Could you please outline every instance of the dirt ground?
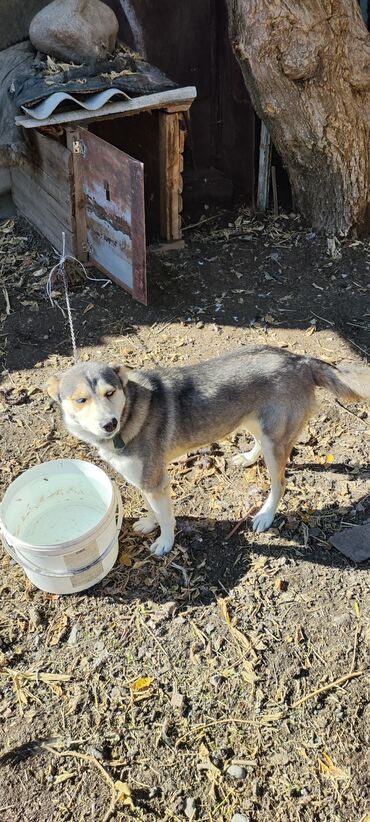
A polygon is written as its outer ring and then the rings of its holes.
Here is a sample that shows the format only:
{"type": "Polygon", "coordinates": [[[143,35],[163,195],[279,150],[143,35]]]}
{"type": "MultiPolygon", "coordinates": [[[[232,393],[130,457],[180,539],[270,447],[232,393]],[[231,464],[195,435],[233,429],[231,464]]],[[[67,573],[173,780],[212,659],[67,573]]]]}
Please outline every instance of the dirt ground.
{"type": "MultiPolygon", "coordinates": [[[[364,404],[345,407],[321,391],[317,412],[296,447],[287,474],[287,491],[271,530],[258,536],[251,531],[249,511],[265,497],[267,484],[263,463],[244,471],[232,465],[231,457],[249,441],[243,433],[191,455],[171,467],[177,524],[176,544],[171,554],[161,561],[148,555],[148,539],[135,536],[130,527],[142,509],[138,493],[119,480],[125,512],[119,561],[103,583],[83,594],[60,598],[37,591],[7,555],[1,554],[0,673],[0,819],[4,822],[82,822],[86,820],[203,820],[221,822],[370,822],[369,764],[370,720],[368,661],[370,648],[369,563],[354,565],[332,547],[328,539],[335,531],[361,522],[370,516],[369,413],[364,404]]],[[[242,211],[215,217],[200,227],[186,229],[186,249],[165,255],[151,254],[148,261],[149,307],[140,306],[116,286],[82,282],[71,272],[73,314],[81,356],[145,367],[189,363],[253,342],[267,342],[335,361],[365,362],[369,352],[370,244],[321,240],[295,218],[257,220],[242,211]]],[[[71,364],[71,345],[60,286],[54,286],[54,308],[45,296],[47,274],[56,260],[52,248],[19,219],[0,225],[0,348],[2,379],[0,398],[2,490],[25,469],[47,459],[76,456],[98,462],[96,455],[64,432],[57,409],[41,390],[45,378],[71,364]]]]}

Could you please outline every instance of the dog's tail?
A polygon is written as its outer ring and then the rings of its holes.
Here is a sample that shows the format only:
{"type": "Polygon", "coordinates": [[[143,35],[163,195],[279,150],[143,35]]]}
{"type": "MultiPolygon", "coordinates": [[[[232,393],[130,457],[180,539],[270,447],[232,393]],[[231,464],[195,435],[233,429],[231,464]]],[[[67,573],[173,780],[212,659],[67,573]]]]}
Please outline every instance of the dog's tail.
{"type": "Polygon", "coordinates": [[[310,364],[314,382],[317,386],[327,389],[339,399],[349,402],[357,402],[364,400],[370,403],[370,368],[359,368],[347,366],[335,366],[318,359],[312,358],[310,364]]]}

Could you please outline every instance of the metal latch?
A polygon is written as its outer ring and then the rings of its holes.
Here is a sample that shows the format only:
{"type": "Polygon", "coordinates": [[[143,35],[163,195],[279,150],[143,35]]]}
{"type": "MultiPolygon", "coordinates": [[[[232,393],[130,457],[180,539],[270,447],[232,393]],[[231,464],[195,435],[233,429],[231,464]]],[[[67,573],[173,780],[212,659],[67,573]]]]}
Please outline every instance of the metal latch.
{"type": "Polygon", "coordinates": [[[85,154],[85,147],[81,140],[73,140],[72,146],[74,154],[78,154],[84,156],[85,154]]]}

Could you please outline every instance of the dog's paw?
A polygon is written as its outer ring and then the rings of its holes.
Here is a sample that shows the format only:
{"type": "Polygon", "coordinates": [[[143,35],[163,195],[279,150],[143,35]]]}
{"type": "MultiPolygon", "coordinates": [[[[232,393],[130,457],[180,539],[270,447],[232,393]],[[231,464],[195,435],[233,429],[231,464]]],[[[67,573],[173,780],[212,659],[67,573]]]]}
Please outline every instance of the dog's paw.
{"type": "Polygon", "coordinates": [[[141,518],[134,523],[132,527],[134,532],[143,535],[151,533],[158,526],[156,521],[153,517],[147,516],[141,518]]]}
{"type": "Polygon", "coordinates": [[[232,461],[234,465],[243,467],[247,467],[253,465],[256,461],[258,457],[258,453],[257,455],[252,454],[252,451],[250,451],[251,456],[248,455],[248,452],[243,452],[236,455],[232,457],[232,461]]]}
{"type": "Polygon", "coordinates": [[[173,545],[174,540],[173,538],[167,539],[160,535],[154,542],[150,547],[151,554],[160,557],[165,555],[170,552],[173,545]]]}
{"type": "Polygon", "coordinates": [[[271,525],[274,519],[275,513],[268,510],[264,511],[261,509],[253,518],[252,522],[252,526],[253,530],[257,533],[261,533],[268,529],[271,525]]]}

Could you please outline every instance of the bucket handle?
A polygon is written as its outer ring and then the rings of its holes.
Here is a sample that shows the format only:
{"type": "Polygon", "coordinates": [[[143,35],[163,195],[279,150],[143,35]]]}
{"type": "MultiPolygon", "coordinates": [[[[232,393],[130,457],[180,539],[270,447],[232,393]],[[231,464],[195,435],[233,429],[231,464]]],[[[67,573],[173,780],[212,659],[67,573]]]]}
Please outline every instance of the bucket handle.
{"type": "Polygon", "coordinates": [[[123,507],[122,498],[120,492],[116,483],[113,480],[112,482],[116,505],[116,522],[119,535],[122,526],[123,516],[123,507]]]}
{"type": "MultiPolygon", "coordinates": [[[[110,550],[121,529],[123,517],[123,507],[122,498],[116,483],[112,480],[113,492],[115,500],[116,534],[108,547],[104,552],[92,565],[93,565],[102,560],[110,550]]],[[[1,520],[0,523],[0,536],[5,550],[18,565],[23,569],[26,567],[32,572],[46,573],[39,569],[35,565],[34,567],[25,560],[21,562],[14,548],[10,545],[5,536],[4,531],[1,527],[1,520]]],[[[53,576],[69,576],[63,572],[53,572],[53,576]]],[[[87,569],[79,569],[83,571],[87,569]]]]}

